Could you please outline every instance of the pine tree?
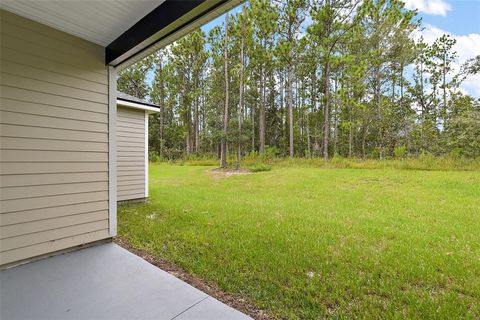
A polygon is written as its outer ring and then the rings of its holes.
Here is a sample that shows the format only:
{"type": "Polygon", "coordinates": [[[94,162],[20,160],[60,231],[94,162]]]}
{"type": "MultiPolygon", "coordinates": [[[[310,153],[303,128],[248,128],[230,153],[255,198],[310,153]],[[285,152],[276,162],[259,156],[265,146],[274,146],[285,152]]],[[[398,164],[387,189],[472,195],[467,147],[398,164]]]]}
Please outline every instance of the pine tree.
{"type": "Polygon", "coordinates": [[[229,101],[229,81],[228,56],[228,49],[229,41],[228,43],[229,38],[228,33],[229,15],[228,12],[225,16],[225,24],[224,47],[224,63],[225,95],[225,100],[223,118],[223,134],[221,144],[221,163],[220,168],[227,168],[227,145],[228,123],[229,101]]]}

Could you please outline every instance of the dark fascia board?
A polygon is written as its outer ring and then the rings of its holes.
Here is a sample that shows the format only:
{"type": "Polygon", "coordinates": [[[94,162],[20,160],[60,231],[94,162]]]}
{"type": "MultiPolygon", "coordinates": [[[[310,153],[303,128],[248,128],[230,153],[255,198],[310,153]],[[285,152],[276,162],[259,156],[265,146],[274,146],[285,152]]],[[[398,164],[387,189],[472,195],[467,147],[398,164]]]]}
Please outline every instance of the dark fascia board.
{"type": "Polygon", "coordinates": [[[131,99],[117,97],[117,100],[133,103],[147,106],[155,108],[159,110],[161,108],[158,105],[144,101],[140,101],[131,99]]]}
{"type": "Polygon", "coordinates": [[[107,46],[106,48],[105,57],[107,65],[117,66],[148,48],[182,28],[210,12],[214,11],[232,0],[166,0],[107,46]]]}

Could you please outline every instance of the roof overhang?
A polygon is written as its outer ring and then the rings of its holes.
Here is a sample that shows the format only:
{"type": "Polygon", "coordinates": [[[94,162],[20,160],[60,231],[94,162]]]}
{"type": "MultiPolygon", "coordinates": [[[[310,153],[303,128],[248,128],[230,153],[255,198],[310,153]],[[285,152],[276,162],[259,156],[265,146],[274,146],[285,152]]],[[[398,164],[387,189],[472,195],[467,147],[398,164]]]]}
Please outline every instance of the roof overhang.
{"type": "Polygon", "coordinates": [[[138,61],[159,49],[164,47],[213,19],[237,6],[245,0],[166,0],[148,14],[106,47],[106,64],[122,69],[138,61]]]}
{"type": "Polygon", "coordinates": [[[52,0],[33,1],[29,0],[0,0],[0,8],[84,39],[97,44],[105,48],[105,63],[120,70],[169,44],[243,2],[245,0],[144,0],[140,1],[124,0],[107,1],[83,0],[64,1],[52,0]]]}
{"type": "Polygon", "coordinates": [[[149,114],[156,113],[160,111],[158,107],[154,105],[140,103],[133,101],[126,100],[117,98],[117,106],[140,110],[143,110],[149,114]]]}
{"type": "Polygon", "coordinates": [[[120,36],[144,17],[161,5],[166,0],[143,0],[139,1],[125,0],[43,0],[36,1],[27,0],[0,0],[0,8],[29,19],[51,27],[55,29],[78,37],[99,45],[105,47],[120,36]]]}

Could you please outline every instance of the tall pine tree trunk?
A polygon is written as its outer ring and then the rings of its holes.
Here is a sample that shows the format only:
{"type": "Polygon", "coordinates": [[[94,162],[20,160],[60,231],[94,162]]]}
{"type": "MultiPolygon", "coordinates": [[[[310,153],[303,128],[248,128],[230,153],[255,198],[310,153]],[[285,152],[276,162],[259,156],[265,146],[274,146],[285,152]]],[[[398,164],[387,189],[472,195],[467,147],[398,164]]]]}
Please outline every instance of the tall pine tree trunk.
{"type": "Polygon", "coordinates": [[[350,110],[349,119],[349,152],[348,150],[349,158],[353,157],[352,156],[353,140],[353,128],[352,115],[350,110]]]}
{"type": "Polygon", "coordinates": [[[329,87],[330,79],[330,62],[327,57],[324,68],[324,111],[323,138],[323,157],[327,160],[329,156],[329,143],[330,121],[330,116],[329,112],[330,108],[330,97],[329,93],[330,89],[329,87]]]}
{"type": "Polygon", "coordinates": [[[289,156],[292,157],[294,156],[294,130],[293,107],[293,103],[292,80],[292,72],[290,63],[288,63],[287,66],[287,101],[288,107],[289,129],[289,156]]]}
{"type": "Polygon", "coordinates": [[[284,68],[279,71],[280,84],[279,85],[280,103],[281,125],[281,133],[280,135],[282,139],[282,154],[286,154],[287,152],[285,148],[286,148],[286,144],[284,143],[283,142],[286,137],[286,123],[287,119],[284,100],[285,100],[285,83],[284,68]]]}
{"type": "Polygon", "coordinates": [[[446,80],[447,71],[446,68],[446,52],[444,53],[443,62],[443,80],[442,78],[443,85],[442,83],[443,89],[443,104],[442,108],[443,126],[444,131],[447,123],[447,99],[446,80]]]}
{"type": "Polygon", "coordinates": [[[161,62],[160,60],[159,67],[159,83],[160,89],[159,100],[160,104],[159,121],[159,126],[160,146],[159,155],[161,159],[163,159],[164,137],[164,125],[165,119],[164,121],[165,114],[164,116],[165,108],[165,95],[164,88],[163,67],[161,62]]]}
{"type": "Polygon", "coordinates": [[[337,107],[338,109],[337,102],[337,86],[338,76],[337,76],[334,81],[334,99],[333,103],[334,121],[334,127],[333,125],[334,132],[334,136],[333,141],[334,139],[333,155],[337,157],[338,151],[338,112],[337,107]]]}
{"type": "Polygon", "coordinates": [[[225,100],[223,122],[223,134],[221,144],[221,168],[226,168],[227,164],[227,140],[228,120],[229,98],[229,88],[228,65],[228,19],[229,15],[227,12],[225,19],[225,33],[224,56],[224,65],[225,87],[225,100]]]}
{"type": "Polygon", "coordinates": [[[381,75],[380,73],[381,69],[381,65],[379,64],[375,67],[374,74],[374,101],[376,108],[376,114],[377,112],[376,120],[380,126],[379,127],[380,154],[380,159],[384,159],[385,155],[385,134],[383,128],[383,119],[381,109],[381,75]]]}
{"type": "Polygon", "coordinates": [[[251,105],[251,113],[252,131],[251,141],[252,145],[252,152],[255,152],[255,116],[256,102],[251,105]]]}
{"type": "Polygon", "coordinates": [[[311,155],[311,141],[310,124],[310,119],[308,110],[306,110],[306,126],[307,144],[307,155],[310,159],[311,155]]]}
{"type": "Polygon", "coordinates": [[[242,11],[242,21],[241,36],[240,59],[240,63],[239,96],[239,101],[237,113],[238,119],[238,128],[237,151],[237,162],[236,166],[239,170],[241,163],[241,148],[242,126],[243,100],[244,85],[243,81],[244,73],[244,41],[245,23],[246,13],[245,6],[243,6],[242,11]]]}
{"type": "Polygon", "coordinates": [[[261,101],[259,119],[259,151],[260,153],[264,153],[265,149],[265,109],[266,99],[265,95],[266,93],[265,86],[266,88],[265,79],[265,70],[264,66],[262,66],[261,73],[260,85],[261,95],[261,101]]]}
{"type": "MultiPolygon", "coordinates": [[[[312,73],[311,84],[311,104],[312,102],[311,109],[312,114],[313,116],[316,111],[316,106],[317,102],[316,99],[317,95],[316,86],[317,80],[316,69],[316,65],[312,73]]],[[[314,145],[313,150],[314,156],[317,156],[320,148],[319,146],[320,144],[318,139],[319,137],[318,126],[318,122],[316,118],[314,117],[313,121],[314,131],[313,133],[314,137],[314,145]]]]}
{"type": "Polygon", "coordinates": [[[199,80],[195,79],[195,95],[194,110],[195,114],[194,119],[194,149],[197,154],[199,151],[199,106],[198,87],[198,81],[199,80]]]}
{"type": "Polygon", "coordinates": [[[184,122],[186,133],[185,141],[186,147],[186,151],[187,155],[191,153],[192,149],[191,142],[192,142],[191,135],[191,107],[186,96],[188,91],[187,84],[188,83],[187,70],[185,70],[183,87],[182,90],[183,97],[182,98],[183,102],[185,105],[185,124],[184,122]]]}

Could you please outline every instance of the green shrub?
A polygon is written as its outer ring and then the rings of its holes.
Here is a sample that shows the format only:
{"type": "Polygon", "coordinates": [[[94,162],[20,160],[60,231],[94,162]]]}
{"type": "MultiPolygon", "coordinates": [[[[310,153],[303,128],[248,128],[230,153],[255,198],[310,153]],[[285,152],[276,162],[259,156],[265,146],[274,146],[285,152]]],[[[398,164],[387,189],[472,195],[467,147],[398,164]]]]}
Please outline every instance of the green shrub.
{"type": "Polygon", "coordinates": [[[263,155],[263,159],[266,160],[272,160],[278,157],[279,155],[279,151],[277,147],[271,147],[267,146],[263,155]]]}
{"type": "Polygon", "coordinates": [[[157,162],[161,161],[161,159],[157,153],[153,151],[150,151],[149,154],[149,161],[154,163],[157,162]]]}
{"type": "Polygon", "coordinates": [[[436,161],[435,157],[430,153],[426,152],[422,152],[419,157],[418,159],[422,167],[422,169],[430,169],[435,166],[434,165],[436,161]]]}
{"type": "MultiPolygon", "coordinates": [[[[351,167],[351,163],[348,161],[349,160],[338,155],[335,155],[329,162],[330,165],[335,168],[349,168],[351,167]]],[[[323,161],[325,161],[324,159],[323,161]]]]}
{"type": "Polygon", "coordinates": [[[243,157],[244,162],[245,161],[250,161],[248,162],[255,161],[259,161],[260,157],[258,152],[256,151],[251,151],[243,157]]]}
{"type": "Polygon", "coordinates": [[[252,172],[257,172],[270,171],[272,168],[272,166],[264,163],[256,163],[258,164],[254,164],[248,168],[252,172]]]}
{"type": "Polygon", "coordinates": [[[379,148],[375,148],[368,153],[368,158],[371,159],[379,159],[381,154],[381,152],[379,148]]]}
{"type": "Polygon", "coordinates": [[[395,158],[404,158],[406,155],[407,150],[405,146],[399,146],[394,148],[394,152],[395,158]]]}
{"type": "Polygon", "coordinates": [[[450,152],[448,156],[451,158],[456,159],[460,159],[462,154],[462,148],[458,147],[454,147],[456,148],[453,148],[450,152]]]}

